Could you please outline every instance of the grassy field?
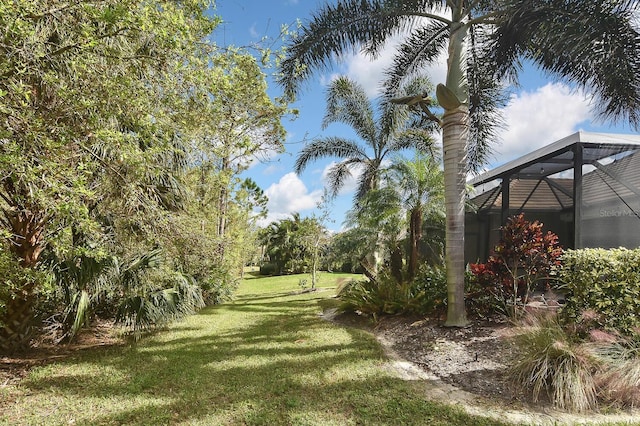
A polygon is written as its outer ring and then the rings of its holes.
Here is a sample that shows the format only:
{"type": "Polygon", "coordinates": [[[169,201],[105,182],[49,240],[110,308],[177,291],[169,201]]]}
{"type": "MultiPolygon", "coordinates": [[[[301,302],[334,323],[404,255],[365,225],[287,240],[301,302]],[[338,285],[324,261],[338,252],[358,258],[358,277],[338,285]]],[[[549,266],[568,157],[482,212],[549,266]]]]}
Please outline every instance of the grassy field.
{"type": "Polygon", "coordinates": [[[331,296],[337,283],[354,275],[325,273],[321,277],[319,292],[299,294],[299,280],[305,276],[258,278],[248,275],[242,284],[235,301],[207,309],[134,345],[82,351],[69,359],[36,369],[16,386],[0,386],[0,423],[14,425],[151,425],[174,424],[215,425],[495,425],[495,421],[469,416],[453,407],[427,401],[423,398],[425,382],[403,382],[381,368],[385,360],[380,347],[373,337],[364,331],[336,326],[319,318],[319,304],[331,296]]]}

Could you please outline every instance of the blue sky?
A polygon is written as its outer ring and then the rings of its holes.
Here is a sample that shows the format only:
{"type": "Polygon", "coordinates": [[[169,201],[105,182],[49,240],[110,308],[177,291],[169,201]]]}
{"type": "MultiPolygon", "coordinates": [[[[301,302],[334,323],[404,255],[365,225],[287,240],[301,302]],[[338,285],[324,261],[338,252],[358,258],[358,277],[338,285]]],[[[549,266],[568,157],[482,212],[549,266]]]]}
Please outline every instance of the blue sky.
{"type": "MultiPolygon", "coordinates": [[[[318,136],[352,136],[348,128],[334,123],[323,131],[321,126],[325,105],[324,95],[327,82],[339,75],[346,75],[368,88],[370,96],[374,99],[384,68],[390,64],[394,49],[393,43],[389,43],[375,63],[359,53],[346,57],[329,72],[315,74],[304,87],[300,100],[292,106],[300,111],[297,119],[283,122],[287,132],[286,153],[273,158],[269,162],[256,164],[244,174],[255,180],[269,197],[269,215],[263,224],[286,217],[293,212],[298,212],[303,216],[314,214],[324,186],[323,177],[333,160],[319,161],[312,164],[298,177],[292,170],[298,151],[309,141],[318,136]]],[[[628,125],[622,124],[615,125],[597,120],[590,103],[589,93],[578,91],[529,67],[520,77],[521,87],[512,94],[511,100],[504,113],[508,125],[493,147],[495,154],[490,167],[497,166],[580,130],[597,132],[634,133],[628,125]]],[[[225,21],[217,30],[214,38],[219,45],[245,46],[260,41],[263,37],[276,38],[282,25],[293,25],[298,18],[303,22],[309,21],[312,12],[325,2],[318,0],[218,0],[215,13],[225,21]]],[[[351,207],[354,186],[351,182],[331,206],[333,222],[324,224],[332,230],[341,230],[345,211],[351,207]]],[[[445,57],[440,64],[427,71],[434,85],[445,80],[445,57]]],[[[281,92],[279,87],[270,82],[270,94],[275,97],[281,92]]]]}

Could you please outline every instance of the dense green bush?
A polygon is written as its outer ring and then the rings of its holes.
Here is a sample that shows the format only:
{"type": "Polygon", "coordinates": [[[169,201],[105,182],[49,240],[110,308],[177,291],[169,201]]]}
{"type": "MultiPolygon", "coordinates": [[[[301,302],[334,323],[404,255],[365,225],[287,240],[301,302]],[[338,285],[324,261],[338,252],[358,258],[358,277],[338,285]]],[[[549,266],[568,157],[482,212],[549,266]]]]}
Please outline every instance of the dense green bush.
{"type": "Polygon", "coordinates": [[[629,334],[640,327],[640,249],[630,250],[622,249],[594,249],[568,250],[562,257],[562,264],[558,272],[559,278],[567,297],[567,305],[563,308],[562,313],[565,319],[571,322],[579,321],[585,311],[593,312],[593,321],[595,327],[607,329],[629,334]]]}
{"type": "Polygon", "coordinates": [[[259,270],[260,275],[273,275],[277,273],[278,272],[276,263],[265,263],[260,266],[260,272],[259,270]]]}
{"type": "MultiPolygon", "coordinates": [[[[445,315],[447,308],[447,295],[446,272],[444,268],[422,265],[415,278],[411,281],[400,283],[389,275],[382,274],[376,281],[354,281],[346,283],[338,292],[338,296],[341,300],[341,309],[345,311],[356,311],[376,317],[383,314],[410,314],[423,315],[439,318],[445,315]]],[[[465,286],[467,310],[470,314],[476,316],[484,316],[491,315],[496,309],[496,303],[493,297],[476,284],[471,275],[467,273],[465,286]]]]}
{"type": "Polygon", "coordinates": [[[375,281],[368,280],[352,281],[346,282],[338,291],[338,296],[341,302],[339,308],[343,311],[353,311],[372,316],[376,319],[382,314],[424,314],[427,306],[429,305],[425,291],[416,286],[415,281],[399,283],[392,277],[386,274],[380,274],[375,281]]]}

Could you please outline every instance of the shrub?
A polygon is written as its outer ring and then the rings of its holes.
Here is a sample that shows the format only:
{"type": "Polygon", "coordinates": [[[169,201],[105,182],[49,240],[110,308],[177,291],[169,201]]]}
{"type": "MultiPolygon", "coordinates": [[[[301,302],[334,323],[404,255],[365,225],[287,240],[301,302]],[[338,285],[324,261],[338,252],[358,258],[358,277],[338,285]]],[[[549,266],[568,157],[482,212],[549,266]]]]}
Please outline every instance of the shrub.
{"type": "Polygon", "coordinates": [[[447,300],[447,293],[446,272],[444,268],[431,266],[422,264],[418,270],[413,282],[416,291],[423,295],[422,299],[422,305],[418,313],[428,315],[439,317],[446,312],[447,300]]]}
{"type": "Polygon", "coordinates": [[[265,263],[260,266],[260,272],[259,270],[260,275],[274,275],[278,272],[277,269],[277,265],[273,263],[265,263]]]}
{"type": "Polygon", "coordinates": [[[231,272],[222,267],[218,269],[209,271],[208,275],[205,280],[198,283],[202,290],[203,300],[207,306],[219,304],[231,300],[239,285],[239,278],[234,276],[231,272]]]}
{"type": "Polygon", "coordinates": [[[519,358],[511,368],[509,374],[513,384],[522,391],[533,395],[534,402],[538,400],[543,391],[548,394],[552,403],[560,408],[581,411],[591,410],[597,408],[597,388],[594,373],[599,363],[586,346],[572,339],[562,326],[556,314],[547,314],[527,317],[527,322],[522,328],[522,332],[516,335],[514,339],[519,351],[519,358]]]}
{"type": "MultiPolygon", "coordinates": [[[[387,314],[409,314],[424,315],[439,318],[445,314],[447,309],[447,293],[446,272],[444,268],[426,265],[421,265],[415,278],[409,282],[398,283],[392,276],[383,274],[375,281],[350,281],[338,290],[338,296],[341,301],[340,310],[345,311],[356,311],[376,318],[380,315],[387,314]]],[[[476,283],[474,277],[468,273],[465,278],[465,300],[468,313],[477,316],[487,316],[495,312],[496,300],[476,283]]]]}
{"type": "Polygon", "coordinates": [[[567,294],[567,305],[562,309],[562,314],[567,321],[578,321],[584,311],[594,311],[594,321],[596,327],[611,330],[615,330],[628,335],[632,334],[634,330],[640,327],[640,249],[633,250],[619,249],[606,250],[602,249],[583,249],[579,250],[567,250],[562,257],[562,265],[558,271],[558,276],[567,294]]]}
{"type": "Polygon", "coordinates": [[[549,231],[545,235],[542,231],[543,224],[537,221],[531,222],[524,219],[524,213],[509,218],[507,224],[501,228],[502,234],[501,239],[486,263],[470,265],[471,272],[476,276],[477,282],[501,302],[504,313],[511,317],[517,317],[519,313],[518,306],[526,305],[530,291],[541,281],[549,279],[553,267],[558,265],[562,250],[558,243],[558,236],[549,231]]]}
{"type": "Polygon", "coordinates": [[[343,311],[353,311],[372,316],[376,319],[383,314],[424,314],[429,305],[425,290],[416,286],[415,281],[399,283],[392,277],[381,273],[376,280],[370,280],[350,281],[338,290],[338,296],[341,302],[338,308],[343,311]]]}

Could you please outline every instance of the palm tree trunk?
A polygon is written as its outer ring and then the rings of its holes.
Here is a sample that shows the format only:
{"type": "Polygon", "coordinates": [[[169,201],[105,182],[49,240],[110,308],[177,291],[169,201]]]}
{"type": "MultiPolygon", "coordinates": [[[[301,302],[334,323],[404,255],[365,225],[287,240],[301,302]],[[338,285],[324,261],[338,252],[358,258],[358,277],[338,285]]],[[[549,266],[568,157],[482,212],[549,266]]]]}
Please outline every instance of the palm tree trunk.
{"type": "Polygon", "coordinates": [[[419,259],[419,244],[422,237],[422,207],[416,207],[410,211],[410,247],[408,263],[408,273],[409,279],[414,278],[416,273],[419,259]]]}
{"type": "Polygon", "coordinates": [[[0,354],[8,354],[27,349],[33,335],[34,325],[34,320],[33,309],[35,302],[34,283],[28,283],[22,287],[20,291],[7,301],[7,305],[5,309],[5,313],[0,320],[3,326],[0,329],[0,354]]]}
{"type": "Polygon", "coordinates": [[[467,325],[464,297],[464,223],[465,215],[464,208],[465,204],[466,148],[468,125],[468,108],[464,105],[455,110],[444,114],[443,121],[443,135],[444,169],[446,217],[446,236],[445,259],[447,274],[448,309],[447,314],[446,326],[461,327],[467,325]]]}
{"type": "MultiPolygon", "coordinates": [[[[39,261],[39,257],[46,245],[44,234],[49,217],[34,208],[18,205],[11,209],[4,209],[4,223],[8,225],[13,236],[9,248],[19,261],[20,267],[34,269],[39,261]]],[[[3,326],[0,330],[0,352],[9,353],[24,349],[28,346],[32,334],[34,322],[33,308],[36,300],[36,282],[25,282],[12,294],[8,301],[0,322],[3,326]]],[[[7,179],[3,182],[6,189],[16,190],[12,182],[7,179]]]]}
{"type": "Polygon", "coordinates": [[[446,235],[445,262],[447,273],[447,289],[448,297],[446,326],[462,327],[468,324],[465,307],[464,294],[464,232],[467,160],[467,145],[469,125],[468,92],[468,84],[466,78],[465,40],[469,29],[460,22],[460,8],[454,8],[452,17],[456,23],[452,24],[449,48],[447,79],[446,86],[454,93],[461,105],[450,109],[445,108],[442,124],[443,130],[443,147],[446,215],[446,235]]]}

